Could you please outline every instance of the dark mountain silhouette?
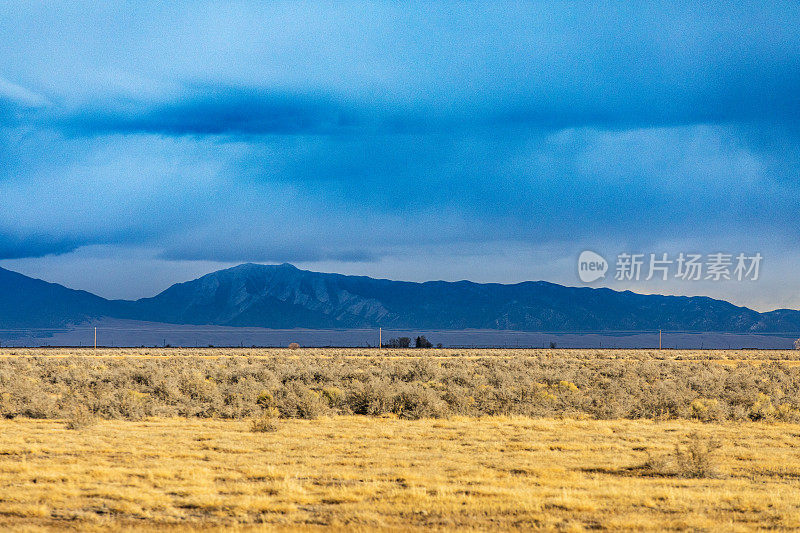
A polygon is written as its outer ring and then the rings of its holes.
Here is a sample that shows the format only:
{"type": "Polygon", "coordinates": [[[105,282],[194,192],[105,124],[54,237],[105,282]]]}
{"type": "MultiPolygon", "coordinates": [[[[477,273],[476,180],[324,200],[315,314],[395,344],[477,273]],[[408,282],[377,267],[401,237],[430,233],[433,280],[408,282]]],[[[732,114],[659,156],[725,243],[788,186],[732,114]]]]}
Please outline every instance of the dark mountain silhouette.
{"type": "Polygon", "coordinates": [[[174,285],[155,297],[131,301],[109,301],[82,291],[75,291],[0,269],[0,327],[34,327],[63,324],[101,316],[180,324],[205,324],[278,328],[332,328],[383,327],[401,329],[493,329],[539,331],[627,331],[660,329],[689,331],[774,332],[800,331],[800,311],[780,310],[764,313],[706,297],[644,295],[601,288],[567,287],[542,281],[513,284],[480,284],[467,281],[414,283],[305,271],[288,264],[278,265],[245,264],[211,273],[195,280],[174,285]]]}
{"type": "Polygon", "coordinates": [[[15,272],[0,268],[0,328],[31,328],[58,327],[68,324],[78,323],[94,317],[111,315],[117,309],[114,303],[85,291],[73,290],[60,285],[31,278],[15,272]]]}

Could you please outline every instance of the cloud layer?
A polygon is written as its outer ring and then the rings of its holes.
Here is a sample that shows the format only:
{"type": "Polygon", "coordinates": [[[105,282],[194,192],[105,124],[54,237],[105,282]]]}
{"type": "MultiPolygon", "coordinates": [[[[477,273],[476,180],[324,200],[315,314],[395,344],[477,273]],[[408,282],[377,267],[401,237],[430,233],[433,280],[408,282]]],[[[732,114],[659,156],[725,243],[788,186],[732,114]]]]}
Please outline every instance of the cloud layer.
{"type": "Polygon", "coordinates": [[[145,250],[164,261],[284,261],[326,264],[396,265],[400,258],[438,257],[444,249],[455,264],[466,254],[503,247],[507,263],[547,249],[549,265],[524,277],[543,277],[585,247],[658,251],[688,246],[706,252],[733,246],[762,251],[780,263],[800,236],[797,201],[800,164],[800,15],[791,2],[763,6],[666,3],[647,5],[582,3],[446,3],[399,6],[383,3],[238,3],[233,5],[133,3],[119,9],[86,3],[6,5],[0,24],[0,144],[0,259],[22,259],[77,252],[86,247],[145,250]]]}

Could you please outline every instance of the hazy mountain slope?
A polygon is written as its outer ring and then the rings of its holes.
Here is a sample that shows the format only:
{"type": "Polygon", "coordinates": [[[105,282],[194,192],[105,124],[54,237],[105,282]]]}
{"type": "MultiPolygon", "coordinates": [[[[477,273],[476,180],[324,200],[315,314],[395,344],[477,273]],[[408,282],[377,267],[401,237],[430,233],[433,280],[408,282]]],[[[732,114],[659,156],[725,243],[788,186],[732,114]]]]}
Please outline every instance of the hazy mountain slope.
{"type": "Polygon", "coordinates": [[[63,286],[28,277],[15,272],[0,268],[0,328],[36,328],[57,327],[83,321],[89,318],[114,314],[115,304],[85,291],[69,289],[63,286]]]}

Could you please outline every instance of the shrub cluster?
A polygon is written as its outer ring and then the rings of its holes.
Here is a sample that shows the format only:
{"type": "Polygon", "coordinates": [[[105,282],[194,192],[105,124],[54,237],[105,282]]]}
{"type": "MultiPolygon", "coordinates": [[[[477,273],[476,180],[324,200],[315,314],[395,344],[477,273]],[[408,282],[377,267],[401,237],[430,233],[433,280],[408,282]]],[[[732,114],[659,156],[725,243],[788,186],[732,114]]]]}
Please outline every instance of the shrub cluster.
{"type": "Polygon", "coordinates": [[[721,476],[718,469],[717,452],[723,443],[713,438],[705,437],[696,432],[694,432],[687,437],[685,445],[679,443],[675,445],[673,454],[658,455],[654,456],[648,453],[648,457],[643,465],[627,469],[627,470],[649,476],[679,477],[690,478],[709,478],[721,476]]]}
{"type": "Polygon", "coordinates": [[[678,418],[703,420],[797,421],[800,407],[800,367],[780,363],[727,365],[700,361],[638,360],[583,360],[542,356],[421,358],[343,357],[262,357],[96,358],[73,356],[60,358],[42,357],[5,357],[0,360],[0,417],[73,418],[77,405],[86,410],[85,419],[108,418],[139,419],[150,416],[246,418],[313,418],[332,414],[389,415],[410,419],[447,416],[520,415],[534,417],[584,416],[594,418],[678,418]]]}

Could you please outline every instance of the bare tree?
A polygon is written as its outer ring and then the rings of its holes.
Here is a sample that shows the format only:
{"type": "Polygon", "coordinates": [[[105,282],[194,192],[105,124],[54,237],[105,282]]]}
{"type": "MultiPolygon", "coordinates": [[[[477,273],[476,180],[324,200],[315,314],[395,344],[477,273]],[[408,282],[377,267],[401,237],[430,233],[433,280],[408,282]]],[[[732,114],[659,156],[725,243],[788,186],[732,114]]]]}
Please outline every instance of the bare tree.
{"type": "Polygon", "coordinates": [[[391,348],[409,348],[411,345],[411,339],[408,337],[401,337],[397,338],[391,338],[388,342],[384,344],[384,347],[391,348]]]}

